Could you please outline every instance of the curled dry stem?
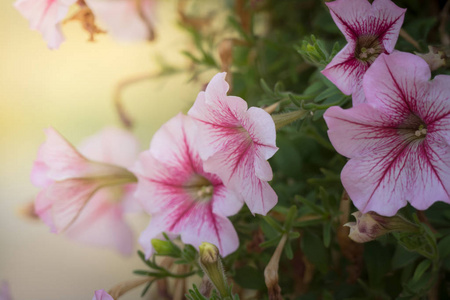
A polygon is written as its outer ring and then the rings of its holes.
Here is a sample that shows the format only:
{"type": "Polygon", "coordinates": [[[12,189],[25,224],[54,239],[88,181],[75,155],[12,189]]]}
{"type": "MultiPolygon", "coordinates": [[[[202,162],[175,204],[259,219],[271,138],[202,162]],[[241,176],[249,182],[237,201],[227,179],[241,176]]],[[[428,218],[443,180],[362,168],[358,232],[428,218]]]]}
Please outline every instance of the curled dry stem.
{"type": "Polygon", "coordinates": [[[116,285],[108,291],[108,295],[109,293],[113,299],[116,300],[127,292],[133,289],[151,281],[155,279],[152,277],[147,277],[149,278],[133,280],[123,282],[116,285]]]}

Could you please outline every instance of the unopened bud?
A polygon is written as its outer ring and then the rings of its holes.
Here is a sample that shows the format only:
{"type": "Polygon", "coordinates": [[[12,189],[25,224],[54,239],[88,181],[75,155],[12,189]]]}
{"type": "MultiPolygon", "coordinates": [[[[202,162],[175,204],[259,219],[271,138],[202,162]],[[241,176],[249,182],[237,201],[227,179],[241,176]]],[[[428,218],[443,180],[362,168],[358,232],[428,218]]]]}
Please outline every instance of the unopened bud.
{"type": "Polygon", "coordinates": [[[224,273],[223,267],[219,253],[219,249],[214,245],[207,242],[203,242],[199,247],[199,256],[200,254],[199,262],[202,269],[213,285],[222,297],[230,297],[230,289],[227,283],[225,274],[224,273]]]}
{"type": "Polygon", "coordinates": [[[181,254],[181,250],[177,247],[170,241],[166,240],[153,239],[152,238],[151,243],[157,254],[164,255],[172,257],[179,257],[181,254]]]}
{"type": "Polygon", "coordinates": [[[360,243],[371,241],[387,233],[397,231],[410,232],[414,232],[418,230],[418,227],[404,218],[398,215],[391,217],[387,217],[379,215],[373,212],[369,212],[364,214],[359,211],[352,214],[356,219],[356,222],[350,222],[344,225],[350,228],[350,232],[349,237],[354,241],[360,243]]]}
{"type": "Polygon", "coordinates": [[[429,52],[424,54],[415,52],[417,53],[416,54],[427,62],[429,66],[431,71],[433,71],[445,65],[446,63],[445,57],[446,57],[445,53],[437,48],[432,46],[428,46],[429,52]]]}

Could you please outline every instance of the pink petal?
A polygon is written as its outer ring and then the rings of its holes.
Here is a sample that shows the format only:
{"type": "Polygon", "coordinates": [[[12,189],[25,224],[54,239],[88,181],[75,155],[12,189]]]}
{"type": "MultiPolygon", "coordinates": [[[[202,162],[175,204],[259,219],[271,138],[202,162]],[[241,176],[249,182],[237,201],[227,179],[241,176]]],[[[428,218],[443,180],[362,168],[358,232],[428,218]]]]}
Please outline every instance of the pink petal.
{"type": "Polygon", "coordinates": [[[117,0],[113,1],[93,0],[86,0],[86,3],[100,21],[105,27],[109,34],[122,41],[136,41],[149,39],[150,35],[148,24],[152,24],[154,21],[154,9],[155,4],[153,0],[144,0],[140,2],[143,14],[146,20],[143,20],[136,6],[136,2],[131,0],[117,0]]]}
{"type": "Polygon", "coordinates": [[[398,7],[390,0],[375,0],[371,6],[367,0],[337,0],[335,1],[326,3],[330,10],[331,15],[336,24],[349,42],[364,34],[370,34],[378,36],[382,39],[386,50],[391,53],[398,37],[399,31],[401,27],[406,9],[402,9],[398,7]]]}
{"type": "MultiPolygon", "coordinates": [[[[423,92],[420,98],[413,99],[417,102],[416,106],[419,113],[421,115],[428,125],[428,129],[432,131],[439,131],[449,137],[450,121],[450,76],[446,75],[438,75],[431,81],[427,80],[422,88],[423,92]]],[[[450,137],[446,140],[450,143],[450,137]]]]}
{"type": "Polygon", "coordinates": [[[8,283],[6,281],[2,281],[0,284],[0,300],[12,300],[12,298],[9,287],[8,283]]]}
{"type": "MultiPolygon", "coordinates": [[[[353,41],[350,41],[332,60],[321,73],[325,76],[341,90],[344,94],[349,95],[358,91],[360,93],[362,77],[369,67],[369,64],[364,64],[355,58],[354,52],[355,50],[355,45],[353,41]]],[[[354,96],[353,103],[363,103],[365,99],[360,99],[364,96],[363,94],[356,97],[354,96]]]]}
{"type": "Polygon", "coordinates": [[[66,232],[66,235],[70,238],[85,244],[97,246],[108,247],[115,249],[124,255],[130,255],[133,251],[133,233],[131,229],[126,223],[124,219],[124,212],[121,203],[113,203],[114,195],[110,195],[116,192],[114,188],[106,188],[99,190],[89,201],[89,202],[81,212],[79,216],[66,232]]]}
{"type": "MultiPolygon", "coordinates": [[[[389,55],[381,54],[365,75],[363,83],[365,93],[367,98],[367,102],[395,118],[400,119],[405,119],[411,112],[420,113],[424,102],[419,98],[423,97],[424,89],[423,83],[428,81],[431,77],[430,69],[425,61],[419,57],[408,53],[400,52],[395,52],[389,55]]],[[[424,120],[425,114],[419,116],[424,120]]]]}
{"type": "Polygon", "coordinates": [[[117,165],[126,168],[131,167],[134,163],[140,150],[140,145],[137,139],[130,131],[113,127],[108,127],[96,134],[83,141],[78,148],[81,154],[91,160],[117,165]]]}
{"type": "Polygon", "coordinates": [[[102,290],[97,290],[96,292],[95,290],[94,296],[92,300],[114,300],[106,291],[102,290]]]}
{"type": "Polygon", "coordinates": [[[16,8],[25,18],[29,20],[31,29],[40,31],[42,34],[50,49],[57,49],[64,39],[60,28],[60,24],[67,14],[70,6],[76,2],[76,0],[17,0],[14,5],[16,8]]]}
{"type": "Polygon", "coordinates": [[[331,142],[336,150],[341,154],[349,158],[363,156],[387,147],[391,147],[402,140],[399,135],[397,127],[398,123],[394,120],[377,110],[372,106],[366,103],[346,110],[336,106],[330,108],[325,112],[324,117],[329,129],[328,134],[331,142]]]}
{"type": "Polygon", "coordinates": [[[40,192],[35,202],[35,209],[37,214],[49,225],[53,225],[55,231],[59,233],[63,231],[74,222],[88,201],[101,186],[101,182],[93,180],[77,179],[67,179],[67,180],[56,182],[51,185],[40,192]],[[48,222],[51,213],[52,218],[52,222],[48,222]]]}

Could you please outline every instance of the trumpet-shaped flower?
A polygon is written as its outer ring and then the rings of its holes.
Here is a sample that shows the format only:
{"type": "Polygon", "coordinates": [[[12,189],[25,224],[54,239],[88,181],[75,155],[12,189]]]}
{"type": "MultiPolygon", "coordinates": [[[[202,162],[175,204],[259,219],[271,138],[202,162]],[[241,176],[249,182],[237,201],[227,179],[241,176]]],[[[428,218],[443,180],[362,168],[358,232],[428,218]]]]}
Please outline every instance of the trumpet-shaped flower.
{"type": "Polygon", "coordinates": [[[356,206],[363,214],[372,211],[385,216],[392,216],[408,202],[417,209],[424,210],[437,201],[450,202],[450,76],[446,75],[437,76],[430,82],[431,75],[429,67],[425,61],[417,56],[407,53],[395,52],[390,55],[382,54],[366,73],[363,84],[367,102],[347,110],[336,107],[329,108],[324,116],[329,128],[328,134],[333,145],[340,154],[350,158],[341,174],[342,183],[356,206]]]}
{"type": "Polygon", "coordinates": [[[198,153],[200,145],[196,143],[194,138],[198,134],[195,122],[190,117],[180,114],[170,120],[155,133],[149,149],[141,154],[134,170],[139,179],[136,195],[143,207],[152,217],[149,226],[141,235],[140,242],[149,258],[153,251],[151,240],[160,236],[163,231],[172,236],[180,234],[183,242],[197,247],[204,241],[217,245],[222,255],[227,255],[237,249],[239,243],[237,234],[231,222],[227,217],[238,212],[243,203],[239,201],[234,192],[225,186],[219,177],[204,170],[203,163],[198,153]]]}
{"type": "Polygon", "coordinates": [[[93,12],[95,16],[105,27],[109,34],[118,39],[124,41],[128,41],[149,40],[153,39],[154,5],[155,6],[154,0],[143,0],[139,1],[133,0],[116,0],[112,1],[98,0],[85,0],[86,3],[93,12]]]}
{"type": "Polygon", "coordinates": [[[229,87],[225,80],[226,72],[215,75],[208,85],[205,92],[200,92],[193,106],[187,113],[198,121],[199,131],[198,137],[200,157],[205,161],[204,168],[207,172],[216,173],[227,186],[235,190],[245,201],[252,213],[266,214],[277,202],[277,195],[268,183],[273,177],[272,169],[267,161],[278,149],[275,143],[276,134],[274,121],[270,115],[262,109],[255,107],[248,109],[247,104],[242,98],[226,95],[229,87]]]}
{"type": "Polygon", "coordinates": [[[114,300],[112,296],[107,293],[106,291],[102,290],[97,290],[96,292],[95,290],[94,296],[92,300],[114,300]]]}
{"type": "Polygon", "coordinates": [[[365,0],[337,0],[335,1],[326,3],[330,10],[331,16],[345,37],[348,43],[333,59],[321,73],[325,76],[339,88],[344,94],[348,95],[353,94],[353,106],[365,102],[365,98],[362,86],[363,75],[380,54],[392,52],[396,43],[403,20],[406,9],[399,8],[390,0],[374,0],[372,4],[365,0]]]}
{"type": "Polygon", "coordinates": [[[66,17],[70,6],[78,0],[17,0],[14,5],[19,12],[29,21],[31,29],[34,30],[40,31],[49,48],[54,49],[58,48],[64,40],[60,25],[62,20],[66,17]]]}
{"type": "Polygon", "coordinates": [[[53,129],[46,129],[47,140],[40,148],[37,159],[34,164],[31,176],[33,184],[43,188],[36,198],[35,205],[35,213],[56,233],[65,232],[68,237],[89,244],[114,247],[123,254],[131,254],[133,241],[131,230],[123,219],[123,212],[131,208],[134,201],[132,195],[134,188],[135,176],[124,167],[131,166],[138,153],[138,143],[130,133],[114,128],[106,129],[97,135],[90,138],[81,147],[81,151],[86,155],[85,157],[53,129]]]}

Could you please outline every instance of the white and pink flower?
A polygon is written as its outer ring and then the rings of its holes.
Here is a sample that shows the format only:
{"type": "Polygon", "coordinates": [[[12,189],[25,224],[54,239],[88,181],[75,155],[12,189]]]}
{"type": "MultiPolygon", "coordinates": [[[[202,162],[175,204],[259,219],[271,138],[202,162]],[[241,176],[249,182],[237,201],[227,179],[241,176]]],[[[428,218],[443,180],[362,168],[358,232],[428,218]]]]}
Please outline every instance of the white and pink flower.
{"type": "Polygon", "coordinates": [[[347,110],[336,107],[329,108],[324,116],[329,128],[328,132],[331,142],[338,152],[350,159],[341,173],[342,182],[354,204],[363,214],[372,211],[385,216],[392,216],[408,202],[417,209],[424,210],[437,201],[450,202],[450,75],[438,75],[430,82],[431,74],[428,64],[420,57],[407,53],[395,52],[389,55],[382,54],[366,73],[363,84],[367,102],[347,110]]]}
{"type": "Polygon", "coordinates": [[[124,254],[130,254],[133,247],[132,231],[125,222],[123,213],[136,207],[132,195],[135,187],[136,177],[126,167],[131,166],[139,150],[139,145],[136,139],[128,132],[113,128],[106,129],[86,141],[81,147],[81,151],[86,157],[79,152],[57,132],[53,128],[46,129],[47,140],[40,149],[32,171],[31,177],[33,184],[43,188],[36,198],[35,205],[35,213],[56,233],[65,232],[68,237],[92,245],[112,247],[124,254]]]}
{"type": "Polygon", "coordinates": [[[200,145],[195,142],[195,138],[198,133],[195,122],[190,117],[180,114],[167,122],[155,133],[149,149],[141,154],[134,170],[139,180],[136,195],[143,207],[152,217],[150,224],[142,234],[139,240],[145,251],[147,257],[151,256],[153,249],[151,242],[153,238],[161,237],[162,232],[166,232],[171,236],[181,235],[181,239],[184,243],[191,244],[197,247],[204,241],[217,245],[222,255],[226,256],[237,249],[239,243],[237,234],[231,222],[227,217],[237,213],[243,204],[232,191],[225,186],[218,176],[204,170],[203,163],[199,154],[200,145]]]}
{"type": "Polygon", "coordinates": [[[42,35],[47,44],[50,49],[57,49],[64,40],[64,37],[61,30],[61,23],[65,18],[69,10],[69,7],[74,4],[77,0],[17,0],[14,5],[19,12],[29,21],[31,29],[39,31],[42,35]]]}
{"type": "Polygon", "coordinates": [[[187,113],[197,121],[199,129],[198,138],[200,157],[205,161],[204,166],[205,171],[217,174],[226,186],[235,190],[246,203],[252,212],[265,215],[268,211],[274,207],[278,200],[277,195],[268,183],[273,177],[272,170],[267,160],[274,155],[278,149],[275,142],[276,136],[275,124],[271,116],[261,108],[254,107],[248,108],[247,104],[243,99],[233,96],[226,96],[229,86],[225,80],[226,73],[218,73],[209,83],[205,92],[200,92],[193,106],[187,113]]]}
{"type": "Polygon", "coordinates": [[[365,102],[365,98],[362,86],[362,80],[365,73],[378,56],[383,53],[391,53],[394,49],[404,17],[406,9],[399,8],[390,0],[374,0],[372,4],[365,0],[337,0],[332,2],[327,2],[326,4],[330,10],[331,15],[336,24],[344,35],[348,43],[333,59],[321,73],[325,76],[339,88],[344,94],[348,95],[352,94],[353,102],[353,106],[365,102]]]}

